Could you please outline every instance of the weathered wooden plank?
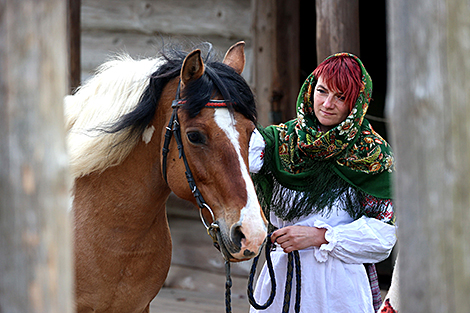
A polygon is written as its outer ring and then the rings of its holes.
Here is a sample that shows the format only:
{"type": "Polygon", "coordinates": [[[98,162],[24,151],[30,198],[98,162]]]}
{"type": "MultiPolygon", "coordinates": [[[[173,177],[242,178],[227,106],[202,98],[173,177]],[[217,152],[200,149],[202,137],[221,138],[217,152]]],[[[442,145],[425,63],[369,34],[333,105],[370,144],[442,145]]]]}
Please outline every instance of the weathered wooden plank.
{"type": "MultiPolygon", "coordinates": [[[[224,261],[219,251],[213,246],[212,241],[206,230],[199,219],[189,219],[173,218],[169,215],[169,221],[173,244],[172,260],[172,264],[179,265],[214,273],[224,274],[224,261]]],[[[251,265],[250,261],[244,262],[232,263],[231,269],[233,274],[247,278],[251,265]]],[[[193,209],[197,211],[198,208],[193,209]]]]}
{"type": "Polygon", "coordinates": [[[184,45],[189,46],[191,42],[198,43],[205,41],[212,43],[213,47],[219,54],[222,59],[228,48],[239,40],[244,40],[246,44],[245,50],[247,63],[244,71],[242,75],[250,84],[252,80],[252,47],[250,38],[239,38],[235,40],[217,36],[195,37],[191,37],[175,35],[170,37],[144,34],[115,32],[99,31],[82,31],[82,39],[81,43],[82,47],[82,81],[91,75],[98,66],[113,56],[124,52],[136,58],[143,57],[154,57],[160,50],[164,44],[172,43],[176,44],[181,43],[184,45]]]}
{"type": "Polygon", "coordinates": [[[299,0],[287,2],[275,0],[253,0],[253,7],[253,73],[253,80],[257,97],[259,122],[265,126],[275,123],[283,122],[294,117],[296,99],[299,88],[300,71],[299,56],[299,0]]]}
{"type": "MultiPolygon", "coordinates": [[[[221,295],[215,295],[214,293],[204,292],[198,292],[183,290],[169,289],[163,288],[157,296],[152,302],[150,308],[150,312],[169,313],[185,313],[189,312],[194,313],[216,313],[225,312],[225,302],[223,292],[223,288],[219,290],[221,295]]],[[[245,313],[249,312],[249,305],[246,298],[242,298],[232,297],[232,313],[245,313]]]]}
{"type": "Polygon", "coordinates": [[[316,0],[317,29],[317,61],[320,62],[333,53],[346,51],[360,56],[359,27],[359,0],[316,0]]]}
{"type": "Polygon", "coordinates": [[[68,66],[69,82],[69,90],[72,91],[80,86],[81,80],[81,48],[80,44],[81,40],[81,29],[80,25],[81,7],[81,0],[67,0],[67,26],[68,56],[69,68],[68,66]]]}
{"type": "Polygon", "coordinates": [[[150,34],[159,33],[173,35],[199,36],[216,35],[230,39],[250,36],[251,18],[251,2],[247,0],[228,0],[224,1],[210,0],[158,0],[137,1],[119,0],[103,0],[99,1],[89,0],[84,0],[82,10],[84,30],[104,30],[126,32],[138,32],[150,34]]]}
{"type": "MultiPolygon", "coordinates": [[[[225,287],[226,278],[224,273],[216,273],[202,269],[174,264],[172,264],[164,285],[165,288],[182,289],[190,291],[202,292],[212,294],[218,298],[223,298],[225,287]]],[[[231,276],[232,280],[232,286],[231,291],[233,298],[243,299],[247,299],[247,287],[248,277],[244,276],[239,276],[234,274],[231,276]]]]}
{"type": "Polygon", "coordinates": [[[468,225],[470,218],[470,147],[470,62],[470,7],[467,2],[455,0],[418,0],[414,1],[395,0],[388,1],[389,23],[389,91],[387,101],[387,112],[392,122],[392,135],[398,169],[395,181],[395,202],[400,222],[399,232],[400,246],[400,312],[468,312],[470,301],[468,294],[470,287],[470,251],[468,243],[470,232],[468,225]]]}
{"type": "Polygon", "coordinates": [[[66,6],[63,0],[2,0],[0,8],[0,203],[0,312],[16,313],[27,312],[47,313],[72,312],[73,293],[72,280],[71,228],[68,213],[70,182],[68,174],[68,160],[65,149],[62,102],[67,90],[66,6]]]}

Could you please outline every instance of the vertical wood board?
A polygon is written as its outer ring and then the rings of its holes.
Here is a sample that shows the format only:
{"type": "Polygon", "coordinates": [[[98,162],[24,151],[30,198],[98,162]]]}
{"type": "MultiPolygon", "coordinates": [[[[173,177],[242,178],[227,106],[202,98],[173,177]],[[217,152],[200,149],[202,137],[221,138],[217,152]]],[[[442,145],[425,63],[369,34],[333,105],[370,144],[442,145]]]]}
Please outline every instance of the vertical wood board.
{"type": "Polygon", "coordinates": [[[341,52],[350,52],[360,57],[359,28],[359,4],[358,0],[316,0],[317,27],[317,57],[318,63],[322,62],[325,58],[334,53],[341,52]]]}
{"type": "Polygon", "coordinates": [[[470,65],[467,57],[470,52],[469,24],[470,20],[470,5],[455,0],[439,1],[419,0],[413,1],[388,1],[389,23],[389,92],[387,98],[387,113],[393,122],[391,128],[398,169],[395,178],[395,203],[399,221],[400,258],[400,309],[404,312],[467,312],[470,305],[468,294],[470,287],[468,239],[470,235],[467,224],[470,219],[469,208],[469,183],[470,105],[469,89],[470,65]]]}
{"type": "Polygon", "coordinates": [[[300,72],[299,15],[299,1],[292,1],[288,3],[276,0],[253,0],[253,81],[257,98],[259,122],[263,126],[280,123],[295,117],[295,109],[297,94],[300,87],[300,72]]]}
{"type": "Polygon", "coordinates": [[[62,100],[67,91],[66,2],[55,0],[3,0],[0,9],[0,198],[0,312],[16,313],[31,312],[72,312],[72,282],[71,229],[67,210],[69,199],[68,159],[66,153],[63,126],[62,100]]]}

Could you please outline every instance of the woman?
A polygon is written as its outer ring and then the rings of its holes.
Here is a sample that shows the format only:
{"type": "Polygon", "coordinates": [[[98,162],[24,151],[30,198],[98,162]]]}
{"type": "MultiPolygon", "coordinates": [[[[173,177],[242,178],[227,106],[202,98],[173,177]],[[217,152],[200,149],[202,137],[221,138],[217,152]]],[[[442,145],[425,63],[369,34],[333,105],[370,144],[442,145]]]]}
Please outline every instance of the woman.
{"type": "MultiPolygon", "coordinates": [[[[394,167],[393,156],[389,145],[373,129],[364,117],[371,98],[372,82],[361,61],[353,54],[341,53],[329,57],[319,65],[303,84],[297,102],[297,118],[286,123],[255,131],[250,142],[250,166],[261,203],[275,230],[270,238],[277,248],[271,254],[275,271],[277,287],[274,303],[267,309],[260,312],[282,312],[285,279],[287,268],[287,253],[299,249],[301,268],[301,312],[375,312],[380,305],[381,300],[374,266],[365,265],[380,262],[388,257],[396,241],[390,177],[394,167]]],[[[265,264],[256,285],[255,297],[259,303],[264,303],[271,292],[270,278],[265,264]]],[[[293,299],[290,303],[290,312],[294,312],[293,299]]]]}

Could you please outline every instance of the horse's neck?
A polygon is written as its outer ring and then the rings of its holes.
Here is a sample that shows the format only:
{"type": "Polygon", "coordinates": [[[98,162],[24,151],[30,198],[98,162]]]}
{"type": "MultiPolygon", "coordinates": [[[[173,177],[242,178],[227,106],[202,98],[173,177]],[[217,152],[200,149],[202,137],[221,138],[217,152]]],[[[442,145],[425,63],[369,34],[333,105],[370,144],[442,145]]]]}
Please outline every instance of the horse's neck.
{"type": "Polygon", "coordinates": [[[149,146],[144,142],[140,142],[122,164],[109,168],[102,173],[95,173],[76,179],[75,184],[74,211],[76,227],[84,232],[93,232],[93,236],[101,237],[106,242],[108,236],[114,237],[121,236],[123,245],[131,244],[137,240],[141,240],[143,235],[160,226],[166,227],[165,203],[170,191],[161,178],[159,163],[159,158],[155,155],[159,150],[149,146]]]}
{"type": "MultiPolygon", "coordinates": [[[[74,195],[74,219],[77,235],[90,238],[94,236],[112,244],[117,244],[115,238],[119,235],[123,249],[146,236],[150,236],[159,230],[168,233],[168,224],[166,218],[165,203],[171,191],[162,176],[161,168],[162,134],[171,113],[171,107],[159,104],[152,123],[153,131],[145,132],[140,141],[122,163],[114,167],[110,167],[101,173],[92,173],[75,180],[74,195]]],[[[160,103],[171,103],[171,97],[176,93],[176,83],[173,89],[163,92],[160,103]]]]}

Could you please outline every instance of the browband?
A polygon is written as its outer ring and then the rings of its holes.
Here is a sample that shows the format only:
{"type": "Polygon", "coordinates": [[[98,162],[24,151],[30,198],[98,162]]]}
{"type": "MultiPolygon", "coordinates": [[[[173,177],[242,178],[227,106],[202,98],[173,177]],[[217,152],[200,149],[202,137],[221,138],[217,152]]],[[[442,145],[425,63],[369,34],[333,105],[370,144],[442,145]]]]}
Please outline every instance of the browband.
{"type": "MultiPolygon", "coordinates": [[[[228,107],[227,101],[225,100],[212,100],[212,99],[204,105],[206,106],[205,107],[219,108],[220,107],[228,107]]],[[[178,99],[180,100],[173,100],[172,104],[172,108],[180,107],[184,106],[184,105],[187,101],[183,99],[178,99]]]]}

